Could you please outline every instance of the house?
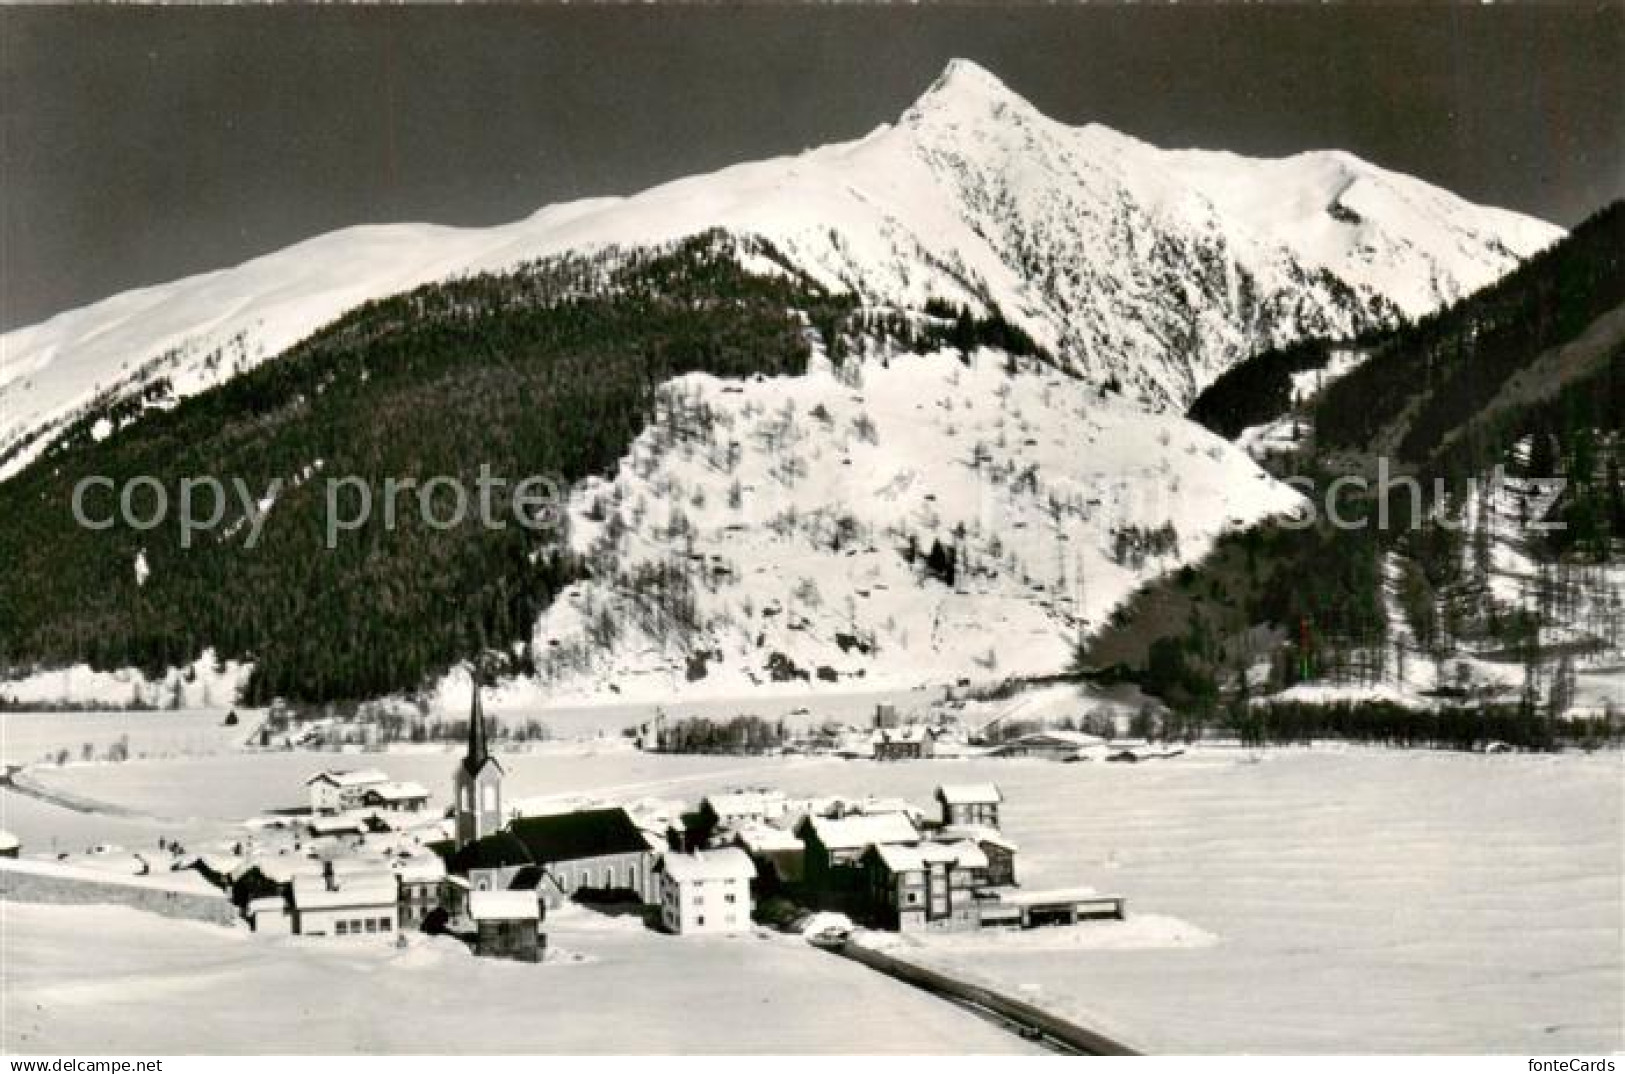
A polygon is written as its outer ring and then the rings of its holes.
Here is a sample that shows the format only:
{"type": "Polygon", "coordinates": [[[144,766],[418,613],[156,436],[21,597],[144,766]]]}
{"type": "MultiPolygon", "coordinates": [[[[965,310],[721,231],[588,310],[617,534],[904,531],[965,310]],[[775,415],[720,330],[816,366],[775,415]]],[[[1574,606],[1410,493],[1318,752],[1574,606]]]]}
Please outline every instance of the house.
{"type": "Polygon", "coordinates": [[[284,935],[291,934],[293,930],[293,919],[290,913],[287,899],[281,896],[266,896],[250,900],[242,911],[253,932],[274,935],[284,935]]]}
{"type": "Polygon", "coordinates": [[[862,860],[871,916],[882,926],[903,931],[975,929],[981,925],[978,893],[987,887],[987,858],[975,843],[967,841],[956,843],[926,843],[918,846],[876,845],[865,850],[862,860]]]}
{"type": "Polygon", "coordinates": [[[861,887],[860,858],[871,845],[917,845],[921,840],[919,832],[906,815],[898,813],[831,818],[810,816],[802,820],[794,833],[802,840],[804,848],[803,880],[815,890],[828,891],[844,888],[853,889],[861,887]]]}
{"type": "Polygon", "coordinates": [[[22,842],[14,835],[5,831],[0,831],[0,858],[18,858],[22,842]]]}
{"type": "Polygon", "coordinates": [[[758,873],[749,855],[736,847],[690,854],[668,853],[663,856],[657,869],[660,885],[661,923],[667,931],[677,934],[723,934],[747,931],[751,927],[753,910],[751,883],[758,873]]]}
{"type": "Polygon", "coordinates": [[[990,751],[990,755],[1000,757],[1035,757],[1052,760],[1062,761],[1099,751],[1106,741],[1097,736],[1076,732],[1050,730],[1027,734],[1001,744],[990,751]]]}
{"type": "Polygon", "coordinates": [[[934,756],[935,732],[923,724],[915,724],[906,727],[896,728],[876,728],[871,737],[874,759],[883,761],[928,759],[934,756]]]}
{"type": "Polygon", "coordinates": [[[398,884],[394,875],[388,871],[374,870],[340,878],[330,871],[325,877],[296,876],[292,883],[293,931],[302,936],[348,937],[394,933],[397,925],[398,884]]]}
{"type": "Polygon", "coordinates": [[[904,814],[918,826],[924,818],[924,811],[907,800],[899,797],[881,797],[869,796],[857,802],[841,802],[837,807],[836,815],[858,814],[865,815],[879,815],[889,813],[904,814]]]}
{"type": "Polygon", "coordinates": [[[415,813],[424,811],[427,807],[430,791],[415,782],[399,782],[392,781],[366,788],[361,802],[367,807],[394,813],[415,813]]]}
{"type": "Polygon", "coordinates": [[[713,828],[737,829],[744,826],[771,822],[783,817],[788,807],[786,797],[782,791],[761,790],[757,791],[738,791],[712,795],[702,800],[700,809],[701,815],[713,828]]]}
{"type": "Polygon", "coordinates": [[[965,826],[957,825],[940,828],[935,835],[942,841],[959,841],[968,840],[976,844],[988,860],[987,871],[987,884],[993,887],[1009,887],[1017,884],[1015,858],[1019,848],[1015,843],[995,829],[982,826],[965,826]]]}
{"type": "Polygon", "coordinates": [[[759,825],[740,829],[735,835],[734,845],[748,853],[755,864],[759,891],[764,894],[776,892],[786,886],[798,884],[803,877],[804,847],[802,841],[793,832],[775,826],[759,825]]]}
{"type": "Polygon", "coordinates": [[[1107,918],[1121,920],[1126,916],[1126,900],[1123,896],[1099,893],[1089,888],[1066,888],[1044,891],[1003,892],[998,899],[1004,912],[1014,912],[1013,923],[1028,928],[1050,925],[1071,925],[1083,920],[1107,918]]]}
{"type": "Polygon", "coordinates": [[[630,894],[647,904],[658,898],[653,873],[657,850],[623,808],[616,807],[514,819],[506,828],[460,848],[448,858],[448,870],[466,875],[473,890],[507,890],[517,881],[527,883],[550,903],[582,894],[630,894]]]}
{"type": "Polygon", "coordinates": [[[434,910],[445,906],[447,901],[445,892],[447,873],[444,861],[437,856],[417,856],[396,861],[391,865],[399,884],[398,901],[398,920],[402,929],[420,929],[434,910]]]}
{"type": "Polygon", "coordinates": [[[534,962],[541,961],[545,943],[540,933],[540,909],[536,900],[530,893],[522,891],[474,891],[469,896],[468,914],[474,925],[476,934],[474,946],[475,953],[480,956],[534,962]]]}
{"type": "Polygon", "coordinates": [[[331,814],[362,807],[364,794],[370,788],[389,783],[388,775],[376,769],[357,770],[326,770],[309,777],[306,782],[312,812],[319,815],[331,814]]]}
{"type": "Polygon", "coordinates": [[[969,825],[982,826],[997,829],[999,825],[999,808],[1002,801],[1002,795],[997,786],[991,783],[953,784],[939,786],[934,795],[942,807],[941,820],[942,826],[969,825]]]}
{"type": "Polygon", "coordinates": [[[306,825],[312,838],[355,836],[364,834],[367,829],[366,823],[359,817],[351,815],[324,815],[310,818],[306,825]]]}

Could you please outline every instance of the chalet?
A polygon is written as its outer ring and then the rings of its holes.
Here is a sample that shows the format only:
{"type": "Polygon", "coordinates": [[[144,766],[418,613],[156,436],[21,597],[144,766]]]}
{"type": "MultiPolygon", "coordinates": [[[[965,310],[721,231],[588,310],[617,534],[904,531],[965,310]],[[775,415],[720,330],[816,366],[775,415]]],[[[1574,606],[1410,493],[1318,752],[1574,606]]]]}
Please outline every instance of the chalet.
{"type": "Polygon", "coordinates": [[[800,883],[803,874],[804,848],[802,841],[793,832],[775,826],[759,825],[743,828],[735,834],[734,845],[749,854],[756,868],[759,890],[764,893],[774,893],[786,886],[800,883]]]}
{"type": "Polygon", "coordinates": [[[326,770],[311,776],[306,782],[312,812],[319,815],[330,814],[362,807],[364,794],[370,788],[390,783],[388,775],[375,769],[358,770],[326,770]]]}
{"type": "Polygon", "coordinates": [[[867,848],[862,859],[871,916],[882,926],[902,931],[975,929],[980,926],[979,893],[987,887],[987,858],[976,844],[967,840],[959,843],[927,843],[916,846],[878,845],[867,848]]]}
{"type": "Polygon", "coordinates": [[[880,797],[870,796],[858,801],[844,801],[837,804],[834,815],[841,816],[853,814],[871,816],[886,814],[903,814],[918,826],[924,820],[924,812],[912,803],[900,797],[880,797]]]}
{"type": "Polygon", "coordinates": [[[987,884],[994,887],[1008,887],[1017,884],[1015,860],[1019,847],[997,830],[989,827],[969,825],[957,825],[941,827],[935,834],[938,839],[952,842],[971,841],[980,849],[987,859],[987,884]]]}
{"type": "Polygon", "coordinates": [[[787,799],[782,791],[761,790],[757,791],[738,791],[712,795],[702,800],[700,810],[703,819],[713,827],[735,829],[748,825],[768,823],[783,817],[787,809],[787,799]]]}
{"type": "Polygon", "coordinates": [[[737,847],[689,854],[668,853],[663,856],[657,869],[660,886],[661,923],[667,931],[677,934],[721,934],[747,931],[751,927],[753,907],[750,882],[756,877],[756,869],[749,855],[737,847]]]}
{"type": "Polygon", "coordinates": [[[1002,795],[997,786],[991,783],[953,784],[939,786],[934,794],[941,807],[941,822],[944,826],[967,825],[983,826],[995,829],[999,828],[999,808],[1002,801],[1002,795]]]}
{"type": "Polygon", "coordinates": [[[517,883],[531,888],[550,903],[582,894],[631,894],[644,903],[653,903],[657,895],[652,873],[657,850],[622,808],[606,808],[515,819],[504,829],[470,843],[449,855],[448,870],[466,875],[473,891],[510,889],[517,883]]]}
{"type": "Polygon", "coordinates": [[[473,891],[469,897],[468,915],[475,927],[475,953],[480,956],[534,962],[541,961],[545,943],[540,933],[540,908],[535,898],[525,891],[473,891]]]}
{"type": "Polygon", "coordinates": [[[365,834],[368,826],[362,818],[352,815],[324,815],[310,818],[306,824],[312,838],[354,836],[365,834]]]}
{"type": "Polygon", "coordinates": [[[399,884],[398,901],[398,918],[402,929],[420,929],[433,911],[445,906],[447,873],[444,861],[436,856],[418,856],[393,862],[392,867],[399,884]]]}
{"type": "Polygon", "coordinates": [[[934,756],[935,732],[921,723],[898,728],[876,728],[871,737],[874,760],[883,761],[928,759],[934,756]]]}
{"type": "Polygon", "coordinates": [[[802,840],[804,848],[804,879],[814,890],[858,889],[862,883],[860,858],[871,845],[916,845],[922,840],[918,830],[905,814],[886,813],[872,816],[850,816],[841,818],[805,817],[794,832],[802,840]]]}
{"type": "Polygon", "coordinates": [[[341,880],[332,873],[319,877],[297,876],[292,883],[293,924],[295,932],[302,936],[352,937],[395,933],[397,921],[398,884],[395,877],[387,871],[374,871],[347,876],[341,880]]]}
{"type": "Polygon", "coordinates": [[[362,802],[365,807],[392,813],[417,813],[426,810],[430,795],[427,789],[414,782],[396,782],[392,781],[367,788],[362,797],[362,802]]]}

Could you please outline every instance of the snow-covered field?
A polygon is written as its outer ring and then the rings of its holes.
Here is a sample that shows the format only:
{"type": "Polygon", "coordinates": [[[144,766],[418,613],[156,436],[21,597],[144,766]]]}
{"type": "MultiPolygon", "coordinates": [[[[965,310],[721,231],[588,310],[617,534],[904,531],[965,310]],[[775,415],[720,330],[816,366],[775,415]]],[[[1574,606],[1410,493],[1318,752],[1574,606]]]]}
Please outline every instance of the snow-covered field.
{"type": "MultiPolygon", "coordinates": [[[[1602,1051],[1624,1047],[1619,1002],[1625,991],[1625,768],[1620,755],[1498,756],[1322,748],[1251,753],[1220,748],[1133,766],[980,759],[885,765],[862,761],[647,756],[615,744],[561,745],[505,757],[511,796],[698,797],[711,789],[771,783],[793,794],[902,794],[924,804],[940,781],[995,780],[1006,793],[1005,830],[1021,846],[1018,875],[1029,888],[1082,884],[1128,896],[1131,919],[1052,934],[927,940],[912,955],[992,980],[1153,1051],[1602,1051]]],[[[201,757],[49,769],[41,781],[144,813],[212,818],[196,824],[219,833],[260,807],[298,803],[303,776],[330,758],[306,753],[201,757]]],[[[201,959],[197,938],[165,939],[179,925],[142,923],[142,941],[105,956],[129,963],[122,972],[174,979],[173,964],[222,965],[223,981],[266,982],[295,995],[314,961],[352,957],[301,953],[258,958],[230,936],[211,959],[201,959]],[[171,941],[191,952],[168,963],[171,941]]],[[[846,1050],[887,1044],[865,1036],[870,1005],[854,1002],[819,1035],[809,1022],[782,1040],[755,1026],[730,1047],[846,1050]]],[[[630,967],[645,959],[682,994],[745,987],[720,967],[666,961],[657,937],[603,940],[630,967]]],[[[39,964],[69,949],[70,924],[53,929],[48,911],[6,909],[27,916],[27,949],[6,955],[27,995],[54,996],[39,964]]],[[[737,949],[770,978],[793,965],[810,1007],[854,985],[816,961],[804,967],[766,942],[737,949]]],[[[369,755],[365,760],[443,792],[453,758],[440,752],[369,755]]],[[[64,811],[31,801],[18,827],[29,853],[64,811]]],[[[419,979],[335,969],[401,1003],[419,979]]],[[[428,1047],[415,1024],[364,1040],[362,1047],[428,1047]]],[[[46,1007],[31,1017],[43,1049],[72,1023],[46,1007]]],[[[155,840],[162,822],[74,815],[70,822],[109,830],[140,823],[155,840]]],[[[589,989],[550,994],[561,1012],[606,993],[589,989]]],[[[336,1027],[315,1031],[311,1047],[342,1045],[336,1027]]],[[[677,1032],[656,1012],[636,1032],[677,1032]]],[[[499,975],[524,971],[477,967],[468,973],[499,975]]],[[[512,1017],[504,992],[493,1010],[512,1017]]],[[[93,973],[72,971],[84,991],[93,973]]],[[[560,946],[590,948],[559,934],[560,946]]],[[[946,1037],[940,1047],[970,1047],[946,1037]]]]}
{"type": "Polygon", "coordinates": [[[410,947],[253,936],[245,930],[169,920],[119,907],[67,908],[0,902],[0,923],[6,976],[0,1046],[9,1053],[458,1053],[1021,1053],[1034,1046],[921,992],[786,936],[766,934],[724,939],[673,938],[649,931],[636,922],[569,908],[547,925],[555,958],[536,966],[475,958],[455,941],[414,937],[410,947]]]}
{"type": "Polygon", "coordinates": [[[53,759],[60,750],[67,750],[72,761],[81,761],[88,744],[93,759],[104,759],[110,747],[125,744],[131,757],[175,757],[232,752],[240,747],[255,722],[244,716],[238,726],[224,726],[225,709],[146,712],[0,712],[0,764],[14,765],[31,764],[53,759]]]}

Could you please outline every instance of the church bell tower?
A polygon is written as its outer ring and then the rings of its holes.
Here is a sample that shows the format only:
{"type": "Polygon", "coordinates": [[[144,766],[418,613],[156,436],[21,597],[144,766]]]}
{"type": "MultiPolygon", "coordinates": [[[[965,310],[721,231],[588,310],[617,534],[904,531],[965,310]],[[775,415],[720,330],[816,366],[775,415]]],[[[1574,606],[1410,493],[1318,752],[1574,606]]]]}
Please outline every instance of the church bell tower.
{"type": "Polygon", "coordinates": [[[503,825],[501,790],[503,771],[499,763],[489,754],[480,693],[480,683],[477,671],[471,674],[472,697],[467,750],[456,771],[454,779],[455,795],[456,847],[460,849],[468,844],[500,830],[503,825]]]}

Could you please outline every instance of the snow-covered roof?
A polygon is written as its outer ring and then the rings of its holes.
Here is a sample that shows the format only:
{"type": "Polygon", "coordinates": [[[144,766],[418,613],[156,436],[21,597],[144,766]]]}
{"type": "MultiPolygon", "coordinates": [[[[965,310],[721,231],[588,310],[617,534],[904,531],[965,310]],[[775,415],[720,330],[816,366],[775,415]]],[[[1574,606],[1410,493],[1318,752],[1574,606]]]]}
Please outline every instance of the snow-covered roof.
{"type": "Polygon", "coordinates": [[[346,908],[350,907],[395,905],[399,888],[392,873],[372,873],[344,878],[335,889],[330,891],[324,878],[299,876],[293,880],[293,904],[301,910],[346,908]]]}
{"type": "Polygon", "coordinates": [[[837,819],[810,816],[804,823],[810,826],[821,844],[828,849],[860,849],[872,844],[917,843],[920,838],[918,831],[908,817],[901,813],[853,816],[837,819]]]}
{"type": "Polygon", "coordinates": [[[1061,730],[1044,730],[1020,736],[1011,742],[1023,744],[1041,744],[1048,742],[1080,748],[1086,748],[1106,745],[1106,740],[1101,737],[1080,732],[1061,730]]]}
{"type": "Polygon", "coordinates": [[[318,782],[327,782],[339,787],[355,787],[389,783],[391,778],[385,773],[376,769],[361,769],[359,770],[325,770],[317,773],[306,780],[306,786],[318,782]]]}
{"type": "Polygon", "coordinates": [[[756,869],[748,854],[736,847],[717,850],[697,852],[693,854],[666,853],[662,859],[662,867],[667,874],[680,883],[709,880],[750,879],[756,876],[756,869]]]}
{"type": "Polygon", "coordinates": [[[539,907],[536,895],[531,891],[473,891],[469,897],[469,914],[475,921],[534,921],[539,919],[539,907]]]}
{"type": "Polygon", "coordinates": [[[971,840],[979,844],[991,844],[1012,852],[1019,850],[1019,845],[995,828],[981,825],[949,825],[938,830],[939,837],[946,840],[971,840]]]}
{"type": "Polygon", "coordinates": [[[286,900],[279,896],[270,896],[254,899],[249,901],[245,909],[246,914],[251,917],[262,913],[282,914],[287,912],[286,900]]]}
{"type": "Polygon", "coordinates": [[[876,845],[874,851],[891,871],[898,872],[925,870],[931,863],[947,863],[969,869],[979,869],[988,867],[987,856],[975,843],[966,841],[952,844],[940,843],[926,843],[918,846],[876,845]]]}
{"type": "Polygon", "coordinates": [[[431,793],[419,783],[407,781],[392,781],[369,787],[368,793],[387,801],[395,801],[419,799],[427,799],[431,793]]]}
{"type": "Polygon", "coordinates": [[[320,877],[323,872],[323,863],[308,858],[289,856],[266,857],[255,859],[254,865],[265,877],[279,884],[290,883],[299,877],[320,877]]]}
{"type": "Polygon", "coordinates": [[[923,811],[902,797],[870,797],[853,804],[854,811],[866,815],[879,815],[889,813],[907,814],[912,817],[923,815],[923,811]]]}
{"type": "Polygon", "coordinates": [[[777,851],[798,851],[803,849],[803,843],[792,832],[779,827],[764,824],[746,827],[736,832],[736,841],[747,850],[753,853],[765,853],[777,851]]]}
{"type": "Polygon", "coordinates": [[[720,817],[747,815],[765,815],[770,809],[770,800],[775,808],[783,805],[784,797],[782,793],[755,791],[736,791],[709,795],[704,799],[704,803],[709,805],[713,813],[720,817]]]}
{"type": "Polygon", "coordinates": [[[1002,794],[994,783],[973,783],[971,784],[944,784],[938,788],[936,794],[939,800],[951,805],[996,804],[1002,802],[1002,794]]]}
{"type": "Polygon", "coordinates": [[[360,832],[364,830],[364,822],[358,817],[341,815],[330,817],[313,817],[308,822],[308,826],[312,832],[319,835],[352,832],[360,832]]]}
{"type": "Polygon", "coordinates": [[[1000,901],[1009,905],[1022,906],[1045,905],[1117,897],[1103,895],[1092,888],[1080,886],[1068,888],[1045,890],[1023,890],[1001,891],[1000,901]]]}
{"type": "Polygon", "coordinates": [[[0,831],[0,851],[9,851],[18,849],[21,845],[21,841],[16,836],[9,832],[5,831],[0,831]]]}
{"type": "Polygon", "coordinates": [[[392,867],[403,882],[425,883],[443,880],[447,874],[444,860],[436,855],[428,855],[403,859],[394,863],[392,867]]]}

